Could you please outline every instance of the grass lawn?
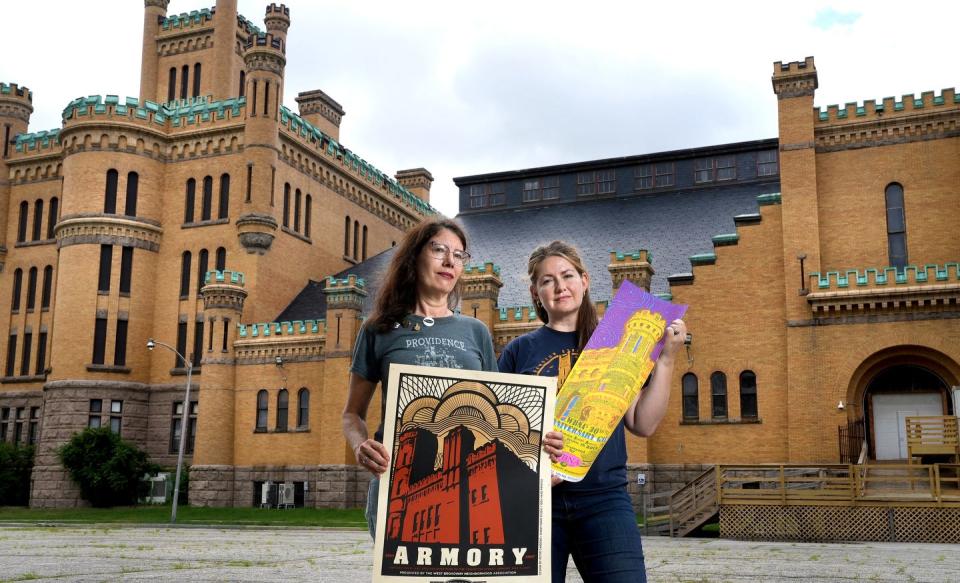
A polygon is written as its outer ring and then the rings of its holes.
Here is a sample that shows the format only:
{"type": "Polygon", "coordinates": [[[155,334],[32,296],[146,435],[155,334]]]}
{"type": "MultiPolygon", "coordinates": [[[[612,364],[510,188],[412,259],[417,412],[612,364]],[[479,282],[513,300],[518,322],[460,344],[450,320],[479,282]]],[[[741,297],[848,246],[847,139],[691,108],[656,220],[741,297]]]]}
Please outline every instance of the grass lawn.
{"type": "MultiPolygon", "coordinates": [[[[286,510],[251,508],[209,508],[178,506],[177,523],[202,525],[315,526],[351,528],[367,528],[362,509],[323,509],[301,508],[286,510]]],[[[127,507],[96,508],[34,509],[23,507],[0,507],[0,525],[4,522],[51,522],[84,524],[89,523],[117,523],[150,524],[169,523],[172,508],[168,505],[147,505],[127,507]]]]}

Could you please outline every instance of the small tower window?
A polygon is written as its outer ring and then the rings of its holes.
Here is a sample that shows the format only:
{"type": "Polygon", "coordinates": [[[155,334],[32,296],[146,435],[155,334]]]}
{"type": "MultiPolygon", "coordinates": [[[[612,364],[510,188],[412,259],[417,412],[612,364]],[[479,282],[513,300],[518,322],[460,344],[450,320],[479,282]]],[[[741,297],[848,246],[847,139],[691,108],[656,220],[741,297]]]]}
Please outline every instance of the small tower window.
{"type": "Polygon", "coordinates": [[[226,267],[226,255],[227,253],[225,247],[220,247],[216,250],[215,263],[215,270],[221,272],[225,271],[226,267]]]}
{"type": "Polygon", "coordinates": [[[228,218],[229,208],[230,184],[230,174],[225,173],[220,176],[220,186],[218,212],[218,219],[224,219],[228,218]]]}
{"type": "Polygon", "coordinates": [[[189,65],[183,65],[181,71],[180,98],[185,100],[188,96],[189,82],[189,73],[190,69],[189,65]]]}
{"type": "Polygon", "coordinates": [[[194,97],[199,97],[201,90],[201,64],[197,62],[194,66],[193,88],[192,95],[194,97]]]}
{"type": "Polygon", "coordinates": [[[109,214],[115,214],[116,212],[117,193],[118,183],[118,172],[114,168],[107,171],[106,179],[105,192],[104,213],[109,214]]]}
{"type": "Polygon", "coordinates": [[[41,298],[41,309],[47,309],[50,307],[52,291],[53,267],[49,265],[44,268],[44,271],[41,298]]]}
{"type": "Polygon", "coordinates": [[[904,189],[899,183],[890,183],[885,190],[885,196],[887,223],[889,260],[890,265],[902,270],[908,263],[904,200],[904,189]]]}
{"type": "Polygon", "coordinates": [[[185,196],[184,219],[184,223],[190,223],[194,222],[195,202],[196,180],[192,178],[187,179],[185,196]]]}
{"type": "Polygon", "coordinates": [[[718,418],[722,419],[727,417],[727,394],[726,377],[724,373],[718,371],[711,374],[711,389],[712,411],[712,417],[716,419],[718,418]]]}
{"type": "Polygon", "coordinates": [[[43,209],[44,203],[42,199],[35,200],[34,208],[34,212],[32,230],[32,240],[35,241],[40,240],[43,232],[43,209]]]}
{"type": "Polygon", "coordinates": [[[201,221],[207,221],[211,219],[212,211],[213,181],[212,176],[206,176],[203,180],[203,186],[201,210],[201,221]]]}
{"type": "Polygon", "coordinates": [[[12,289],[12,301],[11,310],[16,313],[20,308],[22,288],[23,271],[20,267],[14,271],[12,289]]]}
{"type": "Polygon", "coordinates": [[[209,254],[206,249],[202,249],[198,255],[198,275],[197,290],[198,294],[203,286],[206,273],[208,269],[208,262],[209,254]]]}
{"type": "Polygon", "coordinates": [[[756,376],[754,372],[747,370],[741,373],[740,378],[740,392],[741,418],[746,419],[756,419],[758,415],[757,394],[757,385],[756,376]]]}
{"type": "Polygon", "coordinates": [[[289,183],[285,183],[284,186],[283,202],[282,215],[282,223],[284,227],[289,227],[290,203],[290,196],[291,188],[289,183]]]}
{"type": "Polygon", "coordinates": [[[298,393],[298,407],[297,428],[304,429],[309,426],[309,389],[305,388],[301,388],[298,393]]]}
{"type": "Polygon", "coordinates": [[[268,392],[265,390],[260,390],[257,395],[256,430],[262,432],[267,430],[268,404],[268,392]]]}
{"type": "Polygon", "coordinates": [[[309,238],[311,235],[311,223],[312,201],[312,196],[308,193],[305,198],[304,226],[304,235],[309,238]]]}
{"type": "Polygon", "coordinates": [[[288,426],[288,417],[289,397],[287,389],[282,389],[278,392],[277,401],[276,431],[286,431],[288,426]]]}
{"type": "Polygon", "coordinates": [[[29,311],[35,310],[38,273],[38,269],[35,267],[31,267],[28,273],[27,293],[26,304],[26,309],[29,311]]]}
{"type": "Polygon", "coordinates": [[[28,215],[29,211],[29,203],[25,201],[22,201],[19,206],[18,226],[17,235],[17,242],[25,242],[26,240],[28,215]]]}
{"type": "Polygon", "coordinates": [[[683,418],[686,420],[699,420],[698,380],[696,374],[688,373],[682,376],[682,402],[683,418]]]}
{"type": "Polygon", "coordinates": [[[240,71],[239,84],[239,97],[245,97],[245,90],[246,76],[245,71],[240,71]]]}
{"type": "Polygon", "coordinates": [[[48,215],[46,239],[53,239],[55,235],[55,227],[58,219],[59,205],[59,201],[57,197],[53,197],[50,201],[48,215]]]}
{"type": "Polygon", "coordinates": [[[301,217],[302,195],[302,191],[298,188],[295,192],[294,215],[294,231],[299,232],[300,230],[301,217]]]}
{"type": "Polygon", "coordinates": [[[172,101],[176,99],[177,67],[171,67],[169,71],[168,86],[167,100],[168,102],[172,101]]]}
{"type": "Polygon", "coordinates": [[[180,297],[184,298],[189,297],[191,270],[191,265],[192,255],[190,251],[184,251],[182,255],[180,286],[180,297]]]}
{"type": "Polygon", "coordinates": [[[125,208],[125,216],[136,216],[137,212],[138,185],[139,177],[137,172],[129,172],[127,178],[125,208]]]}

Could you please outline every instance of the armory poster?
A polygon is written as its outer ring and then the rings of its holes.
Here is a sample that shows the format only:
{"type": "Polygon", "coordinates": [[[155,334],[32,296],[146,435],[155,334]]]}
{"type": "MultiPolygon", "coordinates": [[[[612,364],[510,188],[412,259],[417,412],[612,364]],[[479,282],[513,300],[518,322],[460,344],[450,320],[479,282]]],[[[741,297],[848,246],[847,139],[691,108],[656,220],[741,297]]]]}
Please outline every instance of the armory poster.
{"type": "Polygon", "coordinates": [[[553,464],[553,473],[566,480],[575,482],[582,480],[650,374],[662,349],[665,329],[674,319],[681,318],[686,310],[686,305],[676,305],[651,295],[628,281],[624,281],[610,304],[597,328],[563,381],[557,398],[555,428],[564,434],[564,452],[559,461],[553,464]]]}
{"type": "Polygon", "coordinates": [[[541,446],[541,435],[552,428],[556,388],[556,378],[414,366],[391,365],[388,382],[384,442],[392,461],[380,484],[373,582],[548,582],[550,578],[550,461],[541,446]]]}

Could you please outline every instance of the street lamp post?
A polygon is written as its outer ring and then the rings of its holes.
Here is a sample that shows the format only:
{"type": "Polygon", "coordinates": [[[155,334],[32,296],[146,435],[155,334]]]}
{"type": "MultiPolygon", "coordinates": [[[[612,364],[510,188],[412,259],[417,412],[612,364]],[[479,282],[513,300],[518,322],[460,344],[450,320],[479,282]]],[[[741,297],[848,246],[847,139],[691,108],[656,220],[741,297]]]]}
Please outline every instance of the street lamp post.
{"type": "Polygon", "coordinates": [[[189,416],[192,368],[192,363],[171,346],[151,338],[147,340],[146,348],[151,351],[157,346],[165,348],[171,351],[185,364],[187,371],[187,375],[185,393],[181,416],[181,432],[175,478],[174,492],[172,503],[171,524],[176,522],[180,482],[187,434],[189,430],[189,416]]]}

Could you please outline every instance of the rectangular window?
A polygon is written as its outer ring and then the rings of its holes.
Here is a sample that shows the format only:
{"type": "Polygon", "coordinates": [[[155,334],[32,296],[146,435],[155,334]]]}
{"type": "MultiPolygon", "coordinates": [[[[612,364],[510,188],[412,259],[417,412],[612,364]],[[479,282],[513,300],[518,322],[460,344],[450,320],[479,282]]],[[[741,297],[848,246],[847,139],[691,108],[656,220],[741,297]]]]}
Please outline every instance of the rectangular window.
{"type": "Polygon", "coordinates": [[[22,440],[23,434],[24,407],[17,407],[15,417],[14,444],[19,444],[22,440]]]}
{"type": "MultiPolygon", "coordinates": [[[[183,411],[183,401],[178,401],[173,404],[173,409],[171,419],[170,442],[168,451],[171,455],[179,452],[180,435],[183,411]]],[[[188,417],[188,431],[184,448],[185,454],[192,454],[194,450],[197,416],[197,401],[191,401],[190,411],[188,417]]]]}
{"type": "Polygon", "coordinates": [[[29,371],[31,358],[32,340],[32,333],[26,332],[24,336],[23,348],[21,356],[20,375],[25,376],[29,375],[29,371]]]}
{"type": "Polygon", "coordinates": [[[5,370],[5,376],[10,377],[14,376],[15,370],[15,363],[17,340],[17,334],[10,334],[8,338],[8,346],[5,370]]]}
{"type": "Polygon", "coordinates": [[[577,194],[581,196],[587,196],[597,194],[611,194],[616,192],[616,179],[615,170],[609,170],[604,170],[581,172],[577,174],[577,194]]]}
{"type": "Polygon", "coordinates": [[[659,163],[655,165],[655,187],[659,188],[664,187],[669,187],[674,185],[674,165],[671,161],[666,163],[659,163]]]}
{"type": "Polygon", "coordinates": [[[779,171],[778,164],[778,154],[776,150],[758,152],[757,163],[757,176],[770,176],[777,175],[779,171]]]}
{"type": "Polygon", "coordinates": [[[554,200],[559,198],[559,176],[552,176],[525,180],[523,184],[523,202],[533,202],[543,200],[554,200]]]}
{"type": "Polygon", "coordinates": [[[222,346],[221,350],[224,352],[227,352],[228,346],[228,338],[230,319],[225,319],[223,323],[223,331],[222,346]]]}
{"type": "Polygon", "coordinates": [[[96,318],[95,322],[94,337],[94,341],[92,361],[93,364],[105,364],[105,353],[107,329],[107,318],[96,318]]]}
{"type": "Polygon", "coordinates": [[[200,367],[202,358],[203,350],[204,328],[204,322],[200,321],[195,323],[194,339],[193,346],[192,363],[195,368],[200,367]]]}
{"type": "Polygon", "coordinates": [[[715,180],[714,168],[712,159],[700,159],[694,161],[694,182],[698,184],[703,183],[711,182],[715,180]]]}
{"type": "Polygon", "coordinates": [[[114,360],[114,366],[125,366],[128,329],[128,321],[124,320],[117,320],[114,360]]]}
{"type": "Polygon", "coordinates": [[[177,328],[177,340],[176,351],[180,354],[175,356],[175,362],[174,367],[180,369],[185,368],[186,364],[179,355],[183,355],[186,353],[187,339],[187,322],[179,322],[177,328]]]}
{"type": "Polygon", "coordinates": [[[638,190],[652,189],[654,184],[653,165],[648,165],[637,166],[634,170],[634,189],[638,190]]]}
{"type": "Polygon", "coordinates": [[[9,407],[0,408],[0,442],[6,442],[10,411],[9,407]]]}
{"type": "Polygon", "coordinates": [[[102,399],[90,399],[89,405],[88,428],[99,428],[101,425],[102,399]]]}
{"type": "Polygon", "coordinates": [[[731,155],[717,158],[715,161],[716,165],[716,177],[717,181],[727,181],[736,179],[736,156],[731,155]]]}
{"type": "Polygon", "coordinates": [[[35,375],[40,375],[45,374],[46,364],[47,332],[40,332],[38,338],[36,365],[35,375]]]}
{"type": "Polygon", "coordinates": [[[474,185],[470,187],[470,208],[485,208],[503,205],[505,202],[505,186],[503,182],[491,183],[479,185],[474,185]]]}
{"type": "Polygon", "coordinates": [[[120,434],[122,427],[122,418],[118,416],[110,416],[110,428],[113,433],[120,434]]]}
{"type": "Polygon", "coordinates": [[[108,292],[110,288],[111,271],[112,263],[112,245],[101,245],[100,251],[100,255],[98,283],[98,292],[108,292]]]}
{"type": "Polygon", "coordinates": [[[28,444],[33,445],[37,445],[39,434],[39,407],[31,407],[30,412],[30,420],[28,434],[28,444]]]}
{"type": "Polygon", "coordinates": [[[123,400],[112,400],[110,403],[110,411],[111,415],[110,420],[110,428],[113,433],[120,434],[122,426],[123,400]]]}
{"type": "Polygon", "coordinates": [[[134,247],[124,246],[121,251],[121,260],[120,273],[119,290],[121,294],[130,294],[131,290],[132,270],[132,265],[134,253],[134,247]]]}

